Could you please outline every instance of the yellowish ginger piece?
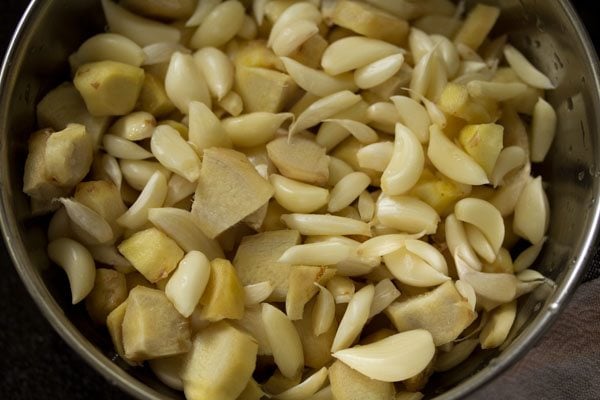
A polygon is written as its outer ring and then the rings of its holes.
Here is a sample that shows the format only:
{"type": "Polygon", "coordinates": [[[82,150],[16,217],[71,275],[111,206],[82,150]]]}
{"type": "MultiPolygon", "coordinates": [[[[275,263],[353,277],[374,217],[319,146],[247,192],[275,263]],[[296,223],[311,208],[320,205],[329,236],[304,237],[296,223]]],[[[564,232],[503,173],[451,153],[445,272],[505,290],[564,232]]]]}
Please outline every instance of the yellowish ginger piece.
{"type": "Polygon", "coordinates": [[[328,184],[329,174],[329,159],[324,148],[310,138],[301,135],[297,135],[289,140],[287,137],[279,137],[267,144],[267,151],[270,159],[284,176],[307,183],[322,186],[328,184]]]}
{"type": "Polygon", "coordinates": [[[75,86],[83,98],[90,113],[95,116],[126,115],[134,109],[144,82],[144,69],[113,61],[101,61],[85,64],[78,68],[74,80],[75,86]]]}
{"type": "Polygon", "coordinates": [[[331,19],[334,24],[371,38],[383,40],[397,45],[401,45],[405,44],[409,29],[409,25],[405,20],[398,18],[391,14],[363,2],[347,0],[338,1],[333,13],[331,19]]]}
{"type": "Polygon", "coordinates": [[[267,281],[271,282],[274,288],[273,292],[267,301],[285,301],[287,295],[289,283],[289,277],[292,266],[290,264],[278,262],[278,260],[285,251],[291,247],[300,243],[301,238],[298,231],[285,229],[265,232],[250,236],[244,237],[236,253],[233,263],[236,268],[238,276],[243,285],[247,285],[267,281]]]}
{"type": "Polygon", "coordinates": [[[52,133],[48,138],[45,147],[45,162],[46,174],[60,186],[71,187],[78,183],[86,176],[90,169],[93,159],[93,145],[91,136],[87,134],[85,126],[78,124],[70,124],[64,130],[52,133]]]}
{"type": "Polygon", "coordinates": [[[131,236],[119,244],[118,250],[133,266],[138,271],[149,281],[155,283],[167,277],[175,268],[184,255],[183,250],[178,246],[176,242],[157,229],[153,227],[136,233],[131,236]]]}
{"type": "Polygon", "coordinates": [[[161,290],[152,289],[137,285],[129,294],[127,305],[122,325],[122,337],[126,357],[133,361],[140,361],[180,354],[187,352],[191,349],[191,332],[188,320],[179,313],[161,290]]]}
{"type": "Polygon", "coordinates": [[[244,290],[233,266],[228,260],[222,259],[214,259],[211,263],[211,271],[209,280],[205,290],[200,300],[200,304],[203,306],[200,315],[206,320],[211,321],[218,321],[224,319],[239,319],[243,316],[244,310],[244,290]]]}
{"type": "Polygon", "coordinates": [[[496,22],[500,14],[500,8],[481,4],[477,4],[469,13],[461,27],[454,37],[454,42],[464,44],[468,46],[472,49],[476,51],[489,34],[496,22]]]}
{"type": "Polygon", "coordinates": [[[168,97],[163,82],[152,73],[146,73],[144,79],[137,102],[136,109],[142,111],[148,112],[156,117],[163,117],[175,110],[175,106],[168,97]]]}
{"type": "Polygon", "coordinates": [[[445,216],[452,212],[457,201],[468,196],[471,191],[471,186],[456,182],[440,174],[436,175],[432,173],[429,169],[425,169],[417,184],[411,189],[410,194],[414,195],[435,209],[441,216],[445,216]]]}
{"type": "Polygon", "coordinates": [[[491,176],[493,170],[499,155],[503,147],[503,138],[504,130],[503,125],[490,124],[467,125],[461,131],[459,135],[459,142],[468,154],[484,169],[488,176],[491,176]]]}
{"type": "Polygon", "coordinates": [[[448,83],[443,90],[439,100],[439,107],[446,113],[456,117],[461,118],[472,124],[485,123],[493,122],[493,117],[485,106],[471,98],[466,87],[462,85],[454,83],[448,83]]]}
{"type": "Polygon", "coordinates": [[[258,347],[256,341],[249,335],[233,327],[225,321],[220,321],[202,330],[194,337],[191,351],[187,356],[182,369],[181,376],[184,386],[185,398],[191,400],[207,400],[211,399],[228,400],[235,400],[244,390],[250,380],[255,367],[258,347]]]}
{"type": "Polygon", "coordinates": [[[128,293],[126,282],[125,275],[115,270],[103,268],[97,268],[94,285],[92,290],[85,299],[86,308],[92,320],[98,324],[105,324],[108,316],[112,311],[127,299],[128,293]]]}
{"type": "Polygon", "coordinates": [[[372,379],[355,370],[338,360],[333,363],[329,369],[329,378],[333,395],[336,400],[394,400],[395,392],[394,384],[390,382],[384,382],[372,379]]]}
{"type": "Polygon", "coordinates": [[[195,194],[192,212],[199,222],[201,228],[208,237],[213,239],[267,203],[274,193],[272,186],[259,174],[244,154],[230,149],[218,148],[204,149],[204,154],[200,176],[195,194]]]}
{"type": "Polygon", "coordinates": [[[325,285],[336,273],[336,269],[323,266],[293,266],[289,278],[289,287],[286,298],[286,311],[287,315],[290,320],[298,320],[303,318],[304,307],[318,291],[318,287],[315,284],[325,285]]]}
{"type": "Polygon", "coordinates": [[[243,101],[245,111],[250,112],[260,112],[259,111],[276,113],[281,111],[295,100],[301,92],[296,84],[289,75],[281,72],[265,68],[238,66],[235,76],[235,90],[241,97],[243,101]]]}

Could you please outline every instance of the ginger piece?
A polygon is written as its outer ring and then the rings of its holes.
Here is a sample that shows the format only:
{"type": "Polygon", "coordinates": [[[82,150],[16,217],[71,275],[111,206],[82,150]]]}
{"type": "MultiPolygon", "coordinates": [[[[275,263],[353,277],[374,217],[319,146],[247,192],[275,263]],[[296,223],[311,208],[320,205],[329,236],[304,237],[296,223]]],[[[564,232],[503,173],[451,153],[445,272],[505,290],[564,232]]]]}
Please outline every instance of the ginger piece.
{"type": "Polygon", "coordinates": [[[277,261],[285,251],[291,247],[300,243],[300,235],[297,231],[291,230],[275,230],[244,237],[236,253],[233,263],[235,267],[239,278],[243,285],[247,285],[265,281],[269,281],[273,285],[274,289],[267,301],[285,301],[288,290],[290,272],[292,267],[288,264],[277,261]]]}
{"type": "Polygon", "coordinates": [[[314,140],[300,135],[296,135],[290,140],[286,137],[279,137],[267,144],[267,148],[268,156],[282,174],[289,178],[321,186],[327,185],[329,177],[329,160],[325,148],[317,144],[314,140]]]}
{"type": "Polygon", "coordinates": [[[329,369],[329,378],[333,395],[336,400],[394,400],[395,390],[393,383],[374,380],[351,368],[339,360],[333,363],[329,369]]]}
{"type": "Polygon", "coordinates": [[[162,232],[155,228],[148,228],[148,229],[135,233],[119,244],[118,250],[133,266],[137,270],[150,282],[155,283],[167,277],[175,268],[184,255],[183,250],[170,238],[162,232]]]}
{"type": "MultiPolygon", "coordinates": [[[[33,133],[29,139],[28,146],[29,150],[27,159],[25,165],[23,191],[27,194],[34,200],[40,203],[49,203],[55,198],[66,196],[70,189],[61,187],[52,179],[46,174],[46,168],[45,153],[47,141],[52,133],[52,129],[45,129],[33,133]]],[[[48,211],[53,210],[50,207],[48,211]]]]}
{"type": "Polygon", "coordinates": [[[235,91],[241,96],[244,106],[245,112],[267,112],[278,113],[295,100],[301,92],[298,88],[297,84],[292,80],[290,76],[284,73],[265,68],[249,67],[240,65],[236,68],[235,81],[235,91]]]}
{"type": "Polygon", "coordinates": [[[93,321],[98,324],[105,324],[109,314],[127,299],[128,294],[125,275],[112,269],[98,268],[96,271],[96,275],[93,288],[86,298],[85,302],[88,313],[93,321]]]}
{"type": "Polygon", "coordinates": [[[204,150],[204,154],[200,176],[192,208],[192,214],[197,217],[201,228],[209,238],[213,239],[267,203],[274,193],[272,186],[259,174],[244,154],[233,150],[221,148],[210,148],[204,150]]]}
{"type": "Polygon", "coordinates": [[[231,326],[225,320],[211,325],[199,332],[194,338],[191,351],[186,358],[181,374],[186,398],[192,400],[218,399],[223,400],[235,400],[244,390],[250,380],[256,364],[257,348],[256,341],[250,336],[231,326]]]}
{"type": "Polygon", "coordinates": [[[302,319],[305,306],[318,291],[318,287],[315,284],[325,285],[336,273],[336,269],[323,266],[292,266],[289,278],[289,286],[286,298],[286,313],[289,319],[293,321],[302,319]]]}
{"type": "Polygon", "coordinates": [[[79,183],[76,187],[74,196],[75,200],[93,210],[105,219],[110,225],[116,237],[122,232],[122,228],[116,221],[127,209],[121,197],[119,189],[111,182],[103,180],[97,181],[88,181],[79,183]]]}
{"type": "Polygon", "coordinates": [[[461,27],[454,37],[454,41],[456,44],[461,43],[467,45],[473,50],[477,50],[489,34],[496,22],[500,14],[500,8],[481,4],[477,4],[469,13],[461,27]]]}
{"type": "Polygon", "coordinates": [[[162,117],[167,115],[175,110],[175,106],[168,97],[163,82],[152,73],[146,72],[137,102],[136,110],[148,112],[149,113],[156,117],[162,117]]]}
{"type": "Polygon", "coordinates": [[[191,350],[191,332],[188,320],[178,313],[175,308],[162,291],[138,286],[131,291],[127,300],[127,306],[122,325],[122,337],[126,357],[133,361],[140,361],[181,354],[191,350]]]}
{"type": "Polygon", "coordinates": [[[404,20],[396,17],[389,13],[367,4],[356,1],[344,0],[338,2],[333,12],[331,19],[334,24],[343,27],[370,38],[383,40],[396,45],[401,45],[405,44],[409,29],[409,24],[404,20]]]}
{"type": "Polygon", "coordinates": [[[78,124],[70,124],[64,130],[52,133],[47,140],[45,148],[45,162],[46,174],[59,185],[67,187],[73,186],[81,181],[88,173],[92,164],[93,158],[93,148],[92,139],[86,132],[85,126],[78,124]]]}
{"type": "Polygon", "coordinates": [[[83,98],[87,108],[92,115],[97,116],[126,115],[131,112],[135,106],[144,81],[145,74],[143,69],[122,63],[111,61],[102,61],[85,64],[79,67],[74,78],[75,86],[83,98]]]}
{"type": "Polygon", "coordinates": [[[313,69],[319,69],[322,56],[329,43],[321,35],[317,34],[312,36],[287,57],[289,57],[313,69]]]}
{"type": "Polygon", "coordinates": [[[101,138],[108,128],[111,120],[108,116],[97,117],[90,114],[83,99],[73,84],[69,82],[65,82],[52,90],[38,103],[36,111],[38,126],[49,127],[57,131],[65,129],[69,124],[74,123],[80,124],[86,126],[86,131],[91,137],[95,148],[99,147],[101,138]]]}
{"type": "Polygon", "coordinates": [[[462,297],[456,289],[453,282],[448,281],[429,292],[398,302],[392,303],[384,312],[400,332],[416,329],[425,329],[431,333],[436,347],[452,341],[458,337],[462,331],[474,321],[476,316],[466,299],[462,297]]]}
{"type": "Polygon", "coordinates": [[[488,176],[491,176],[493,170],[499,155],[503,147],[503,139],[504,129],[502,125],[492,124],[481,124],[477,125],[468,125],[463,128],[459,134],[459,141],[465,150],[486,172],[488,176]]]}
{"type": "Polygon", "coordinates": [[[228,260],[218,258],[211,261],[211,271],[208,283],[199,303],[203,305],[200,315],[206,320],[211,321],[218,321],[224,319],[240,319],[244,313],[244,290],[233,266],[228,260]]]}

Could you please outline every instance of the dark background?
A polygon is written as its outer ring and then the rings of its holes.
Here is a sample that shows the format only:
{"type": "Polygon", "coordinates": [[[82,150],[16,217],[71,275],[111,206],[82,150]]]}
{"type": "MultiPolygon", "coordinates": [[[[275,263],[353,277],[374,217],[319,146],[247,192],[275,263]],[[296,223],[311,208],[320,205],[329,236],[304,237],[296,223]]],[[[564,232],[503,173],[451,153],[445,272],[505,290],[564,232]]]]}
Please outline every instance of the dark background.
{"type": "MultiPolygon", "coordinates": [[[[0,241],[0,301],[2,305],[2,314],[0,318],[0,398],[17,400],[32,399],[42,400],[54,398],[61,399],[87,399],[94,398],[117,399],[131,399],[107,382],[77,356],[55,332],[47,322],[34,304],[15,271],[2,241],[0,241]]],[[[0,17],[0,55],[3,56],[13,31],[28,2],[24,0],[2,0],[1,4],[0,17]]],[[[598,50],[600,39],[595,2],[579,0],[573,2],[590,33],[598,50]]],[[[584,280],[594,279],[600,275],[600,258],[597,254],[584,280]]],[[[599,377],[589,377],[594,380],[599,377]]]]}

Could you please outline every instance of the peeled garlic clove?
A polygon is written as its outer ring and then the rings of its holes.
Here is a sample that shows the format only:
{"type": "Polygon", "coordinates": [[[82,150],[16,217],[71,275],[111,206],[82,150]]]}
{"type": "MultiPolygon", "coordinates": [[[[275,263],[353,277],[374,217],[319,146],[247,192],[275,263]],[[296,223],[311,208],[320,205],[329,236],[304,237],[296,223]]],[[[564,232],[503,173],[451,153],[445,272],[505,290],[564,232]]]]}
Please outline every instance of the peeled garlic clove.
{"type": "Polygon", "coordinates": [[[406,241],[413,238],[417,239],[426,233],[423,232],[413,235],[398,233],[400,234],[385,234],[371,238],[359,245],[357,249],[357,254],[364,257],[380,257],[394,252],[405,246],[406,241]]]}
{"type": "Polygon", "coordinates": [[[180,377],[184,355],[177,355],[179,356],[174,356],[149,360],[148,363],[149,367],[159,380],[166,385],[176,390],[183,391],[183,383],[180,377]]]}
{"type": "Polygon", "coordinates": [[[219,118],[211,111],[210,107],[199,101],[192,101],[189,105],[189,141],[200,151],[212,147],[224,147],[228,148],[232,146],[231,140],[225,131],[219,118]]]}
{"type": "Polygon", "coordinates": [[[164,204],[167,207],[171,206],[183,200],[189,196],[193,195],[197,186],[196,182],[191,182],[177,174],[173,174],[170,178],[168,182],[168,189],[166,198],[164,204]]]}
{"type": "Polygon", "coordinates": [[[319,293],[316,298],[312,313],[312,323],[314,335],[319,336],[329,330],[335,319],[335,302],[334,297],[330,291],[325,287],[322,286],[315,282],[314,284],[319,287],[319,293]]]}
{"type": "Polygon", "coordinates": [[[494,250],[490,243],[481,231],[476,227],[470,224],[465,224],[465,232],[467,236],[469,243],[475,252],[488,263],[492,264],[496,260],[497,254],[494,250]]]}
{"type": "Polygon", "coordinates": [[[228,56],[222,51],[213,47],[206,47],[197,51],[193,56],[196,63],[206,80],[206,83],[210,91],[218,100],[222,100],[227,93],[231,90],[234,80],[234,67],[228,56]]]}
{"type": "Polygon", "coordinates": [[[226,118],[221,121],[221,125],[231,140],[234,146],[239,147],[251,147],[263,145],[273,139],[277,131],[284,122],[289,119],[293,119],[294,115],[290,113],[279,113],[279,114],[263,112],[255,112],[236,117],[226,118]]]}
{"type": "Polygon", "coordinates": [[[350,205],[371,183],[369,176],[362,172],[352,172],[341,179],[331,191],[329,200],[328,209],[329,212],[337,212],[350,205]]]}
{"type": "Polygon", "coordinates": [[[513,264],[515,273],[523,271],[532,266],[535,261],[539,255],[547,238],[545,236],[541,241],[529,247],[520,253],[515,260],[513,264]]]}
{"type": "Polygon", "coordinates": [[[415,63],[417,63],[425,56],[434,48],[434,44],[432,40],[429,35],[421,30],[414,28],[411,28],[408,40],[409,47],[415,63]]]}
{"type": "Polygon", "coordinates": [[[453,78],[458,71],[460,62],[460,58],[457,50],[455,45],[446,37],[442,35],[432,34],[430,37],[433,43],[438,49],[438,53],[441,57],[444,63],[446,68],[446,72],[449,78],[453,78]]]}
{"type": "Polygon", "coordinates": [[[324,367],[312,375],[299,384],[281,393],[274,396],[275,399],[282,400],[304,400],[315,394],[324,384],[328,377],[328,369],[324,367]]]}
{"type": "Polygon", "coordinates": [[[432,245],[424,241],[411,238],[404,240],[404,246],[407,250],[416,255],[425,261],[433,268],[443,274],[448,276],[448,269],[446,261],[444,257],[439,250],[432,245]]]}
{"type": "Polygon", "coordinates": [[[148,219],[148,211],[152,208],[156,208],[162,206],[166,197],[167,191],[167,183],[166,179],[162,173],[157,170],[152,176],[135,202],[124,214],[117,219],[117,223],[125,228],[134,229],[138,228],[144,225],[148,219]]]}
{"type": "Polygon", "coordinates": [[[499,211],[490,203],[484,200],[473,198],[466,198],[457,202],[455,206],[455,215],[458,220],[472,224],[482,232],[494,250],[496,255],[503,243],[505,232],[504,225],[504,221],[499,211]]]}
{"type": "Polygon", "coordinates": [[[429,132],[431,121],[428,113],[425,107],[409,97],[403,96],[392,96],[390,99],[394,104],[400,117],[402,123],[408,127],[417,137],[421,143],[426,143],[429,139],[429,132]]]}
{"type": "Polygon", "coordinates": [[[404,380],[416,375],[427,367],[435,353],[435,346],[431,335],[427,330],[417,329],[396,334],[373,343],[336,352],[332,355],[349,366],[372,379],[388,382],[394,382],[404,380]]]}
{"type": "Polygon", "coordinates": [[[416,63],[413,72],[411,82],[410,81],[411,97],[414,99],[418,98],[418,95],[426,96],[430,84],[434,80],[432,79],[435,60],[435,49],[432,49],[416,63]]]}
{"type": "Polygon", "coordinates": [[[170,171],[159,163],[154,161],[136,160],[121,160],[119,163],[121,170],[127,184],[136,190],[141,191],[145,186],[152,175],[159,170],[167,178],[171,176],[171,171],[170,171]]]}
{"type": "Polygon", "coordinates": [[[184,54],[180,52],[175,52],[171,58],[165,79],[165,90],[169,98],[180,111],[185,114],[189,114],[189,104],[193,101],[198,101],[205,104],[209,109],[212,105],[210,94],[205,79],[192,56],[188,54],[184,54]]]}
{"type": "Polygon", "coordinates": [[[373,218],[375,210],[375,203],[371,195],[368,191],[363,191],[358,198],[358,202],[357,207],[362,221],[366,222],[370,222],[373,218]]]}
{"type": "Polygon", "coordinates": [[[530,86],[540,89],[554,89],[555,87],[547,76],[542,73],[527,60],[524,55],[511,45],[507,44],[504,48],[504,55],[508,63],[519,77],[522,80],[530,86]]]}
{"type": "Polygon", "coordinates": [[[300,20],[291,21],[287,26],[283,27],[275,37],[274,37],[272,45],[273,52],[278,56],[288,56],[300,47],[306,41],[319,32],[319,29],[316,23],[312,21],[300,19],[300,20]]]}
{"type": "Polygon", "coordinates": [[[352,248],[339,242],[329,241],[313,243],[292,246],[286,250],[277,261],[283,263],[294,265],[307,265],[311,266],[332,265],[337,263],[347,258],[352,250],[352,248]]]}
{"type": "Polygon", "coordinates": [[[218,5],[223,1],[221,0],[202,0],[204,1],[199,1],[195,10],[191,17],[187,20],[185,26],[188,27],[199,26],[209,13],[218,5]]]}
{"type": "Polygon", "coordinates": [[[192,314],[198,303],[205,289],[209,279],[211,269],[210,262],[204,254],[198,251],[191,251],[185,255],[179,263],[177,268],[168,281],[165,288],[166,295],[180,314],[187,318],[192,314]]]}
{"type": "Polygon", "coordinates": [[[459,279],[459,280],[455,281],[455,285],[456,289],[462,297],[466,299],[474,312],[477,300],[475,291],[471,285],[464,281],[459,279]]]}
{"type": "Polygon", "coordinates": [[[88,250],[83,246],[72,239],[64,238],[59,238],[49,243],[47,250],[48,256],[51,260],[60,266],[66,272],[70,286],[72,298],[72,304],[77,304],[82,300],[90,293],[94,286],[96,270],[94,261],[88,250]]]}
{"type": "Polygon", "coordinates": [[[486,173],[481,166],[449,139],[445,135],[437,125],[430,126],[430,139],[427,154],[431,162],[441,173],[458,182],[471,185],[481,185],[489,183],[486,173]]]}
{"type": "Polygon", "coordinates": [[[114,245],[88,245],[87,248],[95,261],[107,265],[114,267],[114,269],[122,273],[127,273],[134,272],[135,270],[129,261],[120,254],[114,245]]]}
{"type": "Polygon", "coordinates": [[[432,234],[436,232],[440,218],[436,211],[426,203],[413,197],[407,196],[389,196],[381,194],[376,204],[376,217],[380,223],[404,232],[412,233],[416,233],[424,231],[427,234],[432,234]]]}
{"type": "Polygon", "coordinates": [[[374,294],[374,285],[367,285],[353,295],[346,310],[337,330],[332,346],[331,351],[336,352],[350,346],[360,334],[368,318],[374,294]]]}
{"type": "Polygon", "coordinates": [[[109,223],[99,214],[88,207],[76,201],[66,198],[60,198],[59,200],[63,205],[69,218],[71,224],[76,228],[83,232],[97,244],[108,243],[114,239],[114,235],[109,223]]]}
{"type": "Polygon", "coordinates": [[[102,33],[96,35],[85,41],[73,55],[77,63],[76,67],[87,63],[99,61],[110,60],[120,62],[138,67],[144,62],[145,56],[143,50],[132,40],[124,36],[114,33],[102,33]]]}
{"type": "Polygon", "coordinates": [[[267,303],[262,303],[262,319],[266,333],[273,355],[275,363],[282,374],[289,378],[293,377],[300,373],[304,364],[303,348],[297,331],[293,324],[284,313],[275,307],[267,303]]]}
{"type": "Polygon", "coordinates": [[[479,337],[482,349],[496,348],[503,344],[506,339],[515,320],[517,307],[516,300],[502,305],[491,311],[488,321],[481,332],[479,337]]]}
{"type": "Polygon", "coordinates": [[[226,1],[214,7],[203,19],[202,22],[190,40],[190,46],[195,49],[212,46],[213,47],[221,47],[234,37],[243,25],[245,14],[245,10],[242,4],[237,1],[226,1]]]}
{"type": "Polygon", "coordinates": [[[395,137],[394,152],[392,157],[381,178],[381,187],[384,193],[388,195],[397,195],[404,194],[416,184],[420,177],[424,168],[425,160],[423,149],[420,142],[410,129],[397,122],[395,137]]]}
{"type": "Polygon", "coordinates": [[[490,178],[490,182],[496,187],[501,184],[505,176],[510,172],[525,165],[527,160],[527,156],[524,149],[518,146],[511,146],[503,148],[500,153],[497,160],[490,178]]]}
{"type": "Polygon", "coordinates": [[[384,279],[375,284],[375,290],[373,299],[369,313],[369,319],[382,312],[388,306],[399,297],[401,293],[390,279],[384,279]]]}
{"type": "Polygon", "coordinates": [[[186,54],[190,53],[189,49],[178,43],[170,42],[157,42],[144,47],[143,49],[144,59],[143,65],[153,65],[165,63],[168,63],[175,52],[180,52],[186,54]]]}
{"type": "Polygon", "coordinates": [[[218,258],[224,258],[223,252],[217,241],[210,239],[205,235],[192,215],[189,211],[176,208],[163,207],[161,208],[153,208],[148,210],[148,220],[174,240],[185,252],[199,251],[206,255],[211,260],[218,258]]]}
{"type": "Polygon", "coordinates": [[[528,240],[533,244],[536,244],[543,240],[549,221],[549,207],[548,200],[542,185],[541,177],[538,176],[527,183],[523,189],[517,201],[514,212],[513,229],[516,234],[528,240]]]}
{"type": "Polygon", "coordinates": [[[404,62],[404,56],[401,52],[397,54],[393,54],[359,68],[354,73],[354,79],[358,87],[362,89],[367,89],[378,85],[386,81],[398,72],[404,62]]]}
{"type": "Polygon", "coordinates": [[[481,263],[471,246],[468,240],[463,223],[457,219],[455,215],[451,214],[445,219],[445,233],[448,249],[453,257],[455,257],[460,249],[462,259],[472,268],[476,270],[481,270],[481,263]]]}
{"type": "Polygon", "coordinates": [[[65,208],[61,207],[55,212],[50,220],[47,232],[48,241],[52,241],[59,238],[63,237],[68,238],[74,238],[74,235],[71,229],[70,224],[70,220],[65,208]]]}
{"type": "Polygon", "coordinates": [[[391,133],[395,133],[395,124],[400,121],[400,114],[394,105],[388,102],[379,102],[371,104],[367,110],[367,116],[371,124],[377,128],[386,132],[391,133]]]}
{"type": "Polygon", "coordinates": [[[160,125],[155,129],[151,139],[151,149],[153,154],[160,163],[170,170],[192,182],[197,181],[200,175],[201,162],[197,154],[175,129],[167,125],[160,125]]]}
{"type": "Polygon", "coordinates": [[[532,162],[542,162],[545,158],[550,148],[556,132],[557,122],[557,116],[555,110],[550,104],[540,97],[534,106],[531,129],[531,145],[530,149],[532,162]]]}
{"type": "Polygon", "coordinates": [[[336,157],[330,156],[329,159],[329,177],[328,182],[329,186],[334,186],[345,176],[349,174],[354,171],[352,167],[344,161],[336,157]]]}
{"type": "Polygon", "coordinates": [[[388,165],[389,165],[394,154],[394,144],[391,142],[378,142],[360,148],[356,154],[357,159],[360,167],[372,169],[376,171],[384,171],[388,165]]]}
{"type": "Polygon", "coordinates": [[[320,97],[324,97],[344,90],[355,91],[356,87],[352,74],[343,74],[333,77],[320,70],[313,69],[293,59],[286,57],[281,57],[281,60],[291,78],[303,89],[310,93],[320,97]]]}
{"type": "Polygon", "coordinates": [[[290,126],[289,133],[291,136],[295,133],[309,128],[323,121],[348,108],[355,104],[361,100],[361,96],[355,94],[348,90],[344,90],[327,96],[313,103],[304,111],[300,114],[295,122],[290,126]]]}
{"type": "Polygon", "coordinates": [[[371,236],[370,226],[367,223],[348,218],[330,215],[306,214],[299,214],[286,214],[281,216],[281,220],[285,223],[288,228],[299,231],[303,235],[332,235],[336,236],[357,235],[371,236]]]}
{"type": "Polygon", "coordinates": [[[435,371],[440,372],[447,371],[457,366],[467,359],[479,344],[479,339],[467,339],[457,343],[450,352],[440,352],[436,358],[434,367],[435,371]]]}
{"type": "Polygon", "coordinates": [[[496,101],[505,101],[519,96],[527,91],[527,87],[525,84],[518,82],[491,82],[478,80],[474,80],[467,83],[467,89],[471,97],[493,100],[496,101]]]}
{"type": "Polygon", "coordinates": [[[324,52],[321,61],[321,65],[327,74],[334,75],[360,68],[390,55],[402,53],[402,49],[398,47],[381,40],[357,36],[351,36],[333,42],[324,52]]]}
{"type": "Polygon", "coordinates": [[[376,142],[379,138],[376,132],[371,128],[365,124],[354,120],[348,119],[328,119],[324,121],[336,124],[342,127],[352,134],[358,141],[364,144],[372,144],[376,142]]]}
{"type": "Polygon", "coordinates": [[[274,174],[269,177],[269,180],[273,186],[275,192],[274,197],[280,205],[291,212],[310,213],[315,211],[326,205],[329,199],[329,190],[302,182],[296,181],[280,175],[274,174]]]}
{"type": "Polygon", "coordinates": [[[108,154],[104,154],[101,156],[100,163],[101,167],[104,172],[115,185],[116,187],[120,189],[122,184],[123,175],[116,158],[108,154]]]}
{"type": "Polygon", "coordinates": [[[229,91],[217,104],[225,111],[233,116],[238,116],[242,113],[243,109],[243,102],[241,96],[237,93],[233,91],[229,91]]]}
{"type": "Polygon", "coordinates": [[[320,11],[314,4],[307,2],[300,2],[291,5],[290,7],[286,8],[276,20],[272,28],[269,36],[267,45],[270,47],[273,46],[275,38],[278,37],[283,30],[295,21],[302,20],[313,22],[316,25],[320,23],[322,19],[320,11]]]}
{"type": "Polygon", "coordinates": [[[421,258],[413,254],[404,247],[394,252],[383,256],[384,261],[386,265],[395,278],[402,282],[411,286],[420,287],[426,287],[437,286],[451,279],[429,265],[421,258]]]}
{"type": "Polygon", "coordinates": [[[113,33],[120,34],[134,41],[140,46],[144,46],[159,42],[180,42],[181,33],[177,28],[142,17],[130,12],[124,8],[109,0],[102,0],[102,6],[109,30],[113,33]]]}
{"type": "Polygon", "coordinates": [[[142,147],[135,143],[126,139],[110,134],[106,134],[103,138],[103,147],[108,154],[118,159],[139,160],[147,159],[152,157],[152,153],[149,152],[142,147]]]}
{"type": "Polygon", "coordinates": [[[245,302],[246,307],[258,304],[266,300],[270,296],[274,289],[274,288],[270,281],[264,281],[257,283],[253,284],[244,286],[245,302]]]}
{"type": "Polygon", "coordinates": [[[503,217],[509,217],[514,211],[516,204],[521,193],[526,184],[530,181],[531,164],[527,162],[520,170],[511,175],[510,180],[504,183],[488,201],[495,206],[500,212],[503,217]]]}
{"type": "Polygon", "coordinates": [[[498,302],[505,303],[511,301],[516,297],[517,291],[517,285],[519,281],[514,275],[503,273],[486,273],[477,271],[471,268],[464,260],[461,255],[459,250],[457,254],[454,258],[459,278],[472,286],[476,293],[488,300],[498,302]]]}
{"type": "Polygon", "coordinates": [[[344,303],[348,303],[352,298],[355,293],[355,287],[354,282],[350,279],[346,277],[340,276],[335,276],[330,279],[326,286],[333,296],[336,304],[344,303]]]}

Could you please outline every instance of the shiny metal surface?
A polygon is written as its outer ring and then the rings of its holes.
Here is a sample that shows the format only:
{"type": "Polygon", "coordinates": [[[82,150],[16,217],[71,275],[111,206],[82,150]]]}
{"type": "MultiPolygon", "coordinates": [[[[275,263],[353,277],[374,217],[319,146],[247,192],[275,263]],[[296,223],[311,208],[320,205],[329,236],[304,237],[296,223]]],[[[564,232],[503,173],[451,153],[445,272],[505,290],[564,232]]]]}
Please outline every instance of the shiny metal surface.
{"type": "MultiPolygon", "coordinates": [[[[514,339],[504,350],[481,352],[467,364],[436,379],[428,391],[428,396],[439,395],[439,399],[459,399],[499,374],[530,349],[556,318],[573,292],[591,256],[598,229],[600,181],[600,146],[598,134],[600,126],[600,76],[597,57],[579,20],[567,1],[500,0],[486,2],[500,5],[504,11],[496,33],[509,32],[513,43],[527,54],[558,86],[548,99],[558,110],[560,122],[558,134],[548,159],[536,172],[544,174],[552,211],[549,239],[539,261],[539,269],[558,282],[554,291],[540,290],[522,301],[518,328],[512,334],[514,339]]],[[[45,316],[68,344],[109,381],[135,397],[149,399],[183,398],[159,383],[148,371],[130,368],[116,360],[109,338],[89,322],[83,306],[70,306],[68,285],[62,271],[50,267],[45,254],[44,219],[29,217],[28,198],[22,193],[22,176],[28,135],[35,128],[35,105],[45,92],[68,77],[67,56],[86,38],[104,29],[100,8],[97,0],[33,0],[18,28],[0,72],[0,166],[1,207],[0,220],[5,240],[15,266],[27,288],[45,316]]]]}

